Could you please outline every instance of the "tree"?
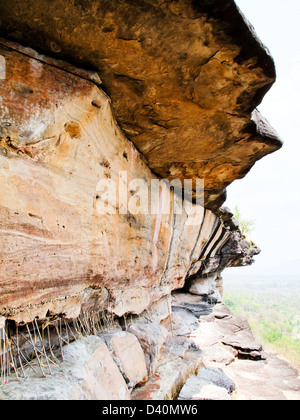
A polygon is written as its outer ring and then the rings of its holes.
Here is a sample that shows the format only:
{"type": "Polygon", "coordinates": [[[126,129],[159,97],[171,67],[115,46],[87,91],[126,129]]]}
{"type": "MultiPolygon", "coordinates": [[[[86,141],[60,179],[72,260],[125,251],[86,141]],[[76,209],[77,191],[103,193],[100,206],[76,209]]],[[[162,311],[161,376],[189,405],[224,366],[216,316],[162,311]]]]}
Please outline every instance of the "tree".
{"type": "Polygon", "coordinates": [[[249,237],[255,229],[255,221],[253,220],[246,220],[242,218],[240,211],[238,207],[239,206],[235,206],[235,210],[234,208],[235,213],[235,217],[237,221],[238,221],[243,235],[249,237]]]}

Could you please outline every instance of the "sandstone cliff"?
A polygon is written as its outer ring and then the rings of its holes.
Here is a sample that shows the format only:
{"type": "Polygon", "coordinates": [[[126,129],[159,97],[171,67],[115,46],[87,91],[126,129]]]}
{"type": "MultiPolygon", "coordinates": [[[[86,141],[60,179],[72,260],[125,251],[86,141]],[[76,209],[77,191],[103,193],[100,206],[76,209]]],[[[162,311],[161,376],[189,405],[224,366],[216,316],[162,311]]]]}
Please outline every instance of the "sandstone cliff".
{"type": "Polygon", "coordinates": [[[62,0],[10,1],[3,0],[0,6],[1,20],[0,33],[49,55],[65,59],[71,63],[98,71],[103,82],[104,89],[112,100],[112,104],[118,123],[126,135],[144,156],[150,169],[158,176],[168,178],[204,178],[206,183],[206,205],[216,212],[224,201],[225,189],[232,181],[245,175],[257,160],[281,146],[275,133],[261,124],[257,112],[252,113],[275,81],[275,67],[268,51],[257,38],[253,30],[240,13],[232,0],[208,0],[144,1],[96,0],[74,1],[62,0]]]}
{"type": "Polygon", "coordinates": [[[92,73],[38,54],[32,50],[1,39],[1,55],[6,59],[6,79],[1,81],[1,233],[1,314],[11,319],[28,322],[35,317],[45,318],[48,313],[62,313],[68,318],[78,316],[82,306],[103,306],[119,315],[129,312],[141,312],[154,301],[184,285],[187,277],[218,272],[230,263],[230,259],[220,266],[219,252],[231,234],[209,209],[219,212],[225,187],[245,174],[257,160],[281,146],[280,140],[255,109],[275,79],[274,62],[232,2],[165,2],[85,2],[76,4],[60,0],[51,3],[44,1],[11,3],[1,2],[1,30],[6,35],[35,47],[51,56],[58,56],[97,71],[92,73]],[[160,214],[147,216],[119,215],[101,218],[97,211],[97,186],[100,179],[109,178],[116,181],[120,171],[127,171],[129,178],[149,181],[157,176],[169,179],[203,178],[205,182],[205,211],[202,223],[195,229],[186,226],[187,215],[176,217],[160,214]],[[100,88],[101,80],[112,102],[100,88]],[[202,268],[213,263],[213,269],[202,268]],[[93,31],[85,30],[92,25],[93,31]]]}
{"type": "MultiPolygon", "coordinates": [[[[4,59],[5,71],[0,80],[0,314],[3,348],[10,342],[11,350],[2,350],[2,356],[21,367],[28,352],[37,356],[53,350],[50,337],[56,330],[55,346],[60,347],[83,335],[95,334],[108,318],[113,328],[122,318],[127,331],[126,317],[144,314],[157,303],[169,298],[173,291],[183,289],[216,303],[221,295],[221,272],[225,267],[251,264],[260,250],[245,239],[229,211],[222,208],[228,184],[246,175],[258,159],[281,148],[281,141],[256,108],[275,80],[275,66],[267,50],[231,0],[123,1],[88,0],[79,2],[62,0],[10,1],[2,0],[0,7],[0,54],[4,59]],[[205,179],[205,197],[203,203],[192,204],[178,190],[169,194],[167,181],[193,179],[205,179]],[[137,208],[150,192],[140,187],[162,179],[160,193],[151,200],[151,210],[135,212],[124,208],[124,203],[131,200],[137,208]],[[111,211],[105,214],[99,210],[104,203],[103,192],[99,186],[101,179],[119,186],[111,211]],[[50,325],[52,329],[46,346],[41,333],[50,325]],[[198,212],[199,222],[191,224],[192,210],[198,212]],[[183,212],[177,215],[175,206],[183,201],[183,212]],[[171,195],[171,212],[164,212],[171,195]],[[20,327],[24,343],[16,339],[20,327]],[[40,338],[40,348],[32,343],[40,338]]],[[[145,379],[145,375],[134,381],[120,368],[127,382],[135,385],[145,379]]],[[[150,376],[156,371],[148,357],[147,368],[150,376]]],[[[193,188],[190,199],[201,199],[199,191],[193,188]]],[[[111,341],[107,336],[105,342],[117,359],[111,341]]],[[[132,333],[138,337],[146,332],[132,328],[132,333]]],[[[169,317],[172,311],[169,304],[168,312],[160,321],[169,317]]],[[[90,349],[92,354],[97,343],[92,340],[90,349]]],[[[163,335],[158,331],[158,342],[163,343],[163,335]]]]}
{"type": "Polygon", "coordinates": [[[238,229],[234,232],[225,216],[222,221],[208,209],[202,208],[198,225],[188,225],[189,216],[184,209],[182,215],[163,213],[164,204],[169,198],[164,190],[152,205],[159,209],[158,214],[120,214],[120,208],[115,214],[103,215],[97,211],[101,195],[98,184],[101,179],[110,179],[118,185],[121,173],[126,172],[127,181],[142,179],[148,182],[157,178],[150,170],[142,156],[120,130],[112,114],[110,100],[97,84],[97,75],[39,55],[34,51],[14,43],[1,40],[1,51],[6,60],[6,78],[1,84],[2,107],[1,112],[1,272],[2,293],[0,298],[2,315],[20,322],[30,321],[36,317],[44,319],[48,314],[64,314],[64,318],[76,318],[82,310],[107,309],[120,316],[129,312],[140,313],[154,302],[174,290],[184,286],[187,278],[196,278],[220,271],[234,261],[256,253],[257,249],[249,250],[249,244],[245,243],[244,250],[238,249],[243,240],[238,229]],[[236,248],[227,244],[237,241],[236,248]]]}

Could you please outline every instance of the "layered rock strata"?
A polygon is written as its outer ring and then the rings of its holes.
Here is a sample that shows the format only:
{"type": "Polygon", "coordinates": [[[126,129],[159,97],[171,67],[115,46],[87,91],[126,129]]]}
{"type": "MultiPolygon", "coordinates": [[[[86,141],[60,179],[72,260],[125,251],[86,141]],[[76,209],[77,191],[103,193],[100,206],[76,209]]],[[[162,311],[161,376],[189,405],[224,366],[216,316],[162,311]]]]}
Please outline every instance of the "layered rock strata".
{"type": "MultiPolygon", "coordinates": [[[[197,372],[202,365],[201,346],[190,340],[200,317],[210,316],[212,306],[220,301],[222,293],[222,272],[226,267],[249,265],[260,250],[244,238],[230,211],[221,207],[226,197],[226,188],[231,182],[245,176],[258,159],[281,148],[281,140],[256,108],[275,80],[275,67],[272,59],[232,0],[162,0],[146,1],[94,0],[12,1],[2,0],[0,7],[0,66],[0,330],[1,380],[5,382],[12,366],[15,372],[25,364],[31,371],[32,387],[24,397],[30,399],[40,380],[32,376],[35,362],[39,364],[43,375],[43,359],[53,367],[50,388],[61,380],[66,399],[123,399],[134,398],[177,398],[189,375],[196,375],[191,384],[205,380],[197,372]],[[201,189],[190,188],[188,197],[181,194],[185,179],[204,179],[206,195],[201,203],[201,189]],[[171,309],[171,293],[179,288],[188,293],[187,301],[175,298],[171,309]],[[65,359],[64,369],[57,362],[57,348],[65,359]],[[168,182],[176,179],[181,187],[171,190],[168,182]],[[131,362],[133,348],[139,363],[131,362]]],[[[262,350],[248,333],[239,340],[226,334],[218,345],[227,355],[260,358],[262,350]]],[[[58,399],[60,393],[51,395],[42,387],[44,397],[58,399]]],[[[0,398],[17,396],[6,388],[0,398]]],[[[182,393],[183,400],[192,387],[188,383],[182,393]]],[[[212,320],[229,318],[219,314],[212,320]]]]}
{"type": "Polygon", "coordinates": [[[59,313],[66,318],[76,318],[82,310],[86,311],[107,309],[119,316],[130,312],[139,313],[173,290],[184,287],[186,278],[218,272],[232,261],[241,257],[236,250],[222,263],[229,250],[223,247],[234,234],[241,240],[241,233],[234,233],[211,211],[198,206],[200,218],[196,225],[190,225],[191,216],[184,206],[181,216],[174,213],[174,201],[168,214],[163,210],[169,199],[168,189],[163,182],[160,195],[151,197],[154,214],[134,214],[119,207],[120,197],[127,188],[128,202],[138,203],[148,191],[139,192],[136,180],[142,180],[148,185],[157,178],[148,168],[142,156],[126,138],[118,127],[112,114],[109,99],[94,81],[96,75],[69,67],[64,63],[48,60],[33,51],[2,41],[1,54],[6,58],[6,79],[1,81],[0,89],[2,101],[1,111],[0,170],[1,187],[0,196],[0,211],[1,251],[0,280],[1,284],[0,315],[18,322],[28,322],[37,317],[41,320],[59,313]],[[112,214],[102,214],[98,209],[105,204],[99,184],[101,180],[115,181],[117,197],[112,214]],[[126,173],[126,184],[120,174],[126,173]]]}

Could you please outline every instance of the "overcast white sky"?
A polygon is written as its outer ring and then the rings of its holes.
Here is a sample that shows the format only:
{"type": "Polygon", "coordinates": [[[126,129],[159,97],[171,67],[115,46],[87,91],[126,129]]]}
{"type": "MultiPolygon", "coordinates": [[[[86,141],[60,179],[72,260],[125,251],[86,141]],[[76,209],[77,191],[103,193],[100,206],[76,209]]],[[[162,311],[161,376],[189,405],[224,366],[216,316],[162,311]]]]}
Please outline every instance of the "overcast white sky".
{"type": "Polygon", "coordinates": [[[284,146],[282,150],[266,157],[256,164],[250,173],[242,180],[234,182],[228,189],[228,198],[226,205],[233,209],[235,205],[239,206],[242,216],[246,219],[254,219],[256,223],[256,229],[252,236],[256,242],[262,249],[262,254],[256,258],[256,263],[251,267],[226,270],[231,275],[295,275],[300,276],[300,260],[299,256],[300,226],[299,220],[300,200],[300,140],[299,135],[300,109],[299,105],[300,97],[300,0],[236,0],[237,4],[255,28],[260,39],[269,49],[275,61],[277,69],[277,82],[266,96],[259,108],[262,113],[274,127],[284,142],[284,146]]]}

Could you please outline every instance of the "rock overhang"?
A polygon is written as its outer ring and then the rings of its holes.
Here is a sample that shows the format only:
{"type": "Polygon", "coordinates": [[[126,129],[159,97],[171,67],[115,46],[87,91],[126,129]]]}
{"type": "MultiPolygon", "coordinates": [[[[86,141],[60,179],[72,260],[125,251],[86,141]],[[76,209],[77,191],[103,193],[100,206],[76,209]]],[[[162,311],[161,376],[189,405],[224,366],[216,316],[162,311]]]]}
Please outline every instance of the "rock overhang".
{"type": "MultiPolygon", "coordinates": [[[[11,353],[13,338],[6,336],[6,330],[18,337],[18,327],[36,332],[48,328],[48,344],[52,353],[48,325],[65,334],[70,344],[69,333],[96,334],[95,324],[118,328],[114,335],[105,337],[120,372],[116,368],[124,399],[130,398],[121,374],[132,387],[146,376],[145,360],[141,360],[142,370],[138,373],[135,353],[134,373],[124,369],[126,348],[119,345],[128,314],[140,321],[162,322],[156,336],[162,344],[164,333],[163,322],[172,329],[171,349],[185,364],[174,371],[180,375],[199,370],[200,352],[189,352],[191,344],[182,340],[180,313],[185,317],[190,314],[203,316],[208,315],[222,293],[221,271],[226,267],[250,265],[260,250],[246,240],[229,210],[221,207],[229,184],[247,174],[257,160],[283,146],[277,134],[256,108],[275,81],[276,74],[273,60],[232,0],[54,0],[14,1],[2,0],[0,30],[4,37],[14,41],[0,40],[0,52],[7,61],[7,78],[0,86],[0,243],[0,339],[11,353]],[[102,177],[114,179],[120,170],[127,170],[129,175],[150,181],[159,178],[205,178],[206,197],[201,226],[189,227],[187,213],[178,218],[173,215],[121,216],[107,217],[97,211],[97,181],[102,177]],[[186,294],[181,292],[185,307],[171,305],[171,292],[183,287],[194,294],[186,304],[186,294]],[[122,350],[121,358],[116,354],[112,338],[122,350]],[[47,55],[42,56],[23,44],[47,55]],[[76,329],[78,320],[83,328],[76,329]]],[[[250,341],[227,337],[209,347],[209,356],[223,358],[225,346],[235,350],[224,355],[232,361],[238,353],[244,357],[261,358],[261,347],[250,341]]],[[[207,322],[216,325],[216,319],[228,321],[229,311],[220,308],[207,322]]],[[[101,373],[105,389],[113,396],[114,388],[101,373]]],[[[105,345],[101,342],[106,362],[113,362],[105,345]]],[[[97,399],[93,383],[90,390],[88,380],[82,384],[97,399]]],[[[151,344],[159,358],[163,353],[151,344]]],[[[72,397],[73,387],[63,394],[72,397]]],[[[36,350],[39,344],[34,341],[32,349],[36,350]]]]}
{"type": "Polygon", "coordinates": [[[112,100],[112,107],[118,123],[128,138],[144,156],[150,169],[159,177],[170,179],[204,178],[206,187],[205,206],[216,213],[225,200],[227,186],[232,182],[245,176],[257,160],[279,149],[283,143],[255,109],[259,104],[276,79],[275,65],[269,52],[259,40],[254,31],[232,0],[163,0],[145,1],[96,0],[74,1],[55,0],[50,3],[45,0],[30,2],[21,0],[15,3],[4,0],[0,4],[1,17],[0,32],[7,37],[32,47],[41,52],[97,71],[103,83],[102,87],[112,100]]]}

